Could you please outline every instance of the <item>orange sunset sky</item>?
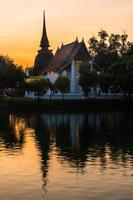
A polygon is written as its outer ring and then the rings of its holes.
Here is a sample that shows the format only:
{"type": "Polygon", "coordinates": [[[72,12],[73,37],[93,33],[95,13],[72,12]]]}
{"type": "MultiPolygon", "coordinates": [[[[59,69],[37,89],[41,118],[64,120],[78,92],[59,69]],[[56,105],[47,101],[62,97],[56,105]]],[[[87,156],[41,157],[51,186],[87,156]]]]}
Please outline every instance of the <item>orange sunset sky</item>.
{"type": "Polygon", "coordinates": [[[63,43],[67,43],[75,40],[77,35],[80,39],[84,38],[87,44],[89,37],[96,34],[101,28],[108,31],[110,34],[111,32],[118,33],[122,33],[122,30],[126,30],[129,36],[129,40],[133,42],[133,0],[0,0],[0,54],[9,55],[17,64],[21,64],[25,67],[26,65],[31,66],[33,65],[35,56],[39,47],[41,37],[42,29],[42,24],[43,10],[45,9],[46,14],[46,18],[47,30],[50,43],[53,50],[54,50],[63,43]]]}

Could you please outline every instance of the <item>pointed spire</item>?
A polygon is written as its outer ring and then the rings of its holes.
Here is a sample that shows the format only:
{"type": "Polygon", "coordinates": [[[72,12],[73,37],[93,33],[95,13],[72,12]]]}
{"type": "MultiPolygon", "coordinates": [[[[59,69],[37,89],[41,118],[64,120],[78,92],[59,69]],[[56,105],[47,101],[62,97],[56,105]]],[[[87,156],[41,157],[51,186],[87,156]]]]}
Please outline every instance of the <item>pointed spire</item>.
{"type": "Polygon", "coordinates": [[[84,38],[82,38],[82,42],[85,43],[84,40],[84,38]]]}
{"type": "Polygon", "coordinates": [[[78,44],[78,36],[76,36],[76,40],[75,40],[78,44]]]}
{"type": "Polygon", "coordinates": [[[45,11],[43,11],[43,29],[42,36],[40,44],[41,49],[42,48],[46,48],[47,50],[49,46],[50,47],[47,35],[46,27],[45,16],[45,11]]]}
{"type": "Polygon", "coordinates": [[[63,47],[64,46],[63,41],[61,47],[63,47]]]}

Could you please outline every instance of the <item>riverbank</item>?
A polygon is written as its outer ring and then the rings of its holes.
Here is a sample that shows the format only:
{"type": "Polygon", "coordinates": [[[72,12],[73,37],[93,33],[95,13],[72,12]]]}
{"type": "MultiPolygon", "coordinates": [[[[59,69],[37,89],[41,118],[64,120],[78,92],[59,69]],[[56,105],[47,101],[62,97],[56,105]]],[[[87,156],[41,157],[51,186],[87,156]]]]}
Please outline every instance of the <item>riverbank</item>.
{"type": "Polygon", "coordinates": [[[84,100],[86,99],[80,100],[40,100],[42,99],[37,100],[33,99],[17,98],[6,98],[4,99],[0,99],[0,110],[15,111],[47,111],[65,111],[69,112],[74,111],[80,112],[78,111],[84,111],[88,112],[91,110],[133,110],[133,100],[125,99],[117,99],[113,100],[109,99],[92,99],[84,100]]]}

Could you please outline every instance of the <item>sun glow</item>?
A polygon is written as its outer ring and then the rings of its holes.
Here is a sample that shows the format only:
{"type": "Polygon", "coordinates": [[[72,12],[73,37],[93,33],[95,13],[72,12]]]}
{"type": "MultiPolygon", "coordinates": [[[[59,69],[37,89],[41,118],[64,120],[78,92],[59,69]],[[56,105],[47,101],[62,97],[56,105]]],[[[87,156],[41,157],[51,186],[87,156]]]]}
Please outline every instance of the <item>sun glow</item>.
{"type": "Polygon", "coordinates": [[[25,68],[27,65],[32,66],[39,47],[40,40],[42,32],[42,12],[45,7],[46,15],[47,29],[49,40],[51,45],[51,49],[56,50],[57,46],[60,46],[62,42],[67,43],[75,40],[77,35],[81,40],[83,36],[87,44],[89,37],[98,32],[102,28],[110,32],[121,33],[123,29],[126,30],[129,36],[129,41],[133,40],[133,21],[131,20],[133,16],[132,10],[133,10],[133,0],[112,0],[108,1],[102,0],[70,0],[66,1],[56,0],[58,1],[50,0],[37,0],[39,1],[31,0],[18,0],[6,0],[1,2],[0,11],[0,22],[1,26],[0,37],[0,42],[1,46],[0,50],[0,54],[8,55],[15,60],[16,63],[23,65],[25,68]]]}

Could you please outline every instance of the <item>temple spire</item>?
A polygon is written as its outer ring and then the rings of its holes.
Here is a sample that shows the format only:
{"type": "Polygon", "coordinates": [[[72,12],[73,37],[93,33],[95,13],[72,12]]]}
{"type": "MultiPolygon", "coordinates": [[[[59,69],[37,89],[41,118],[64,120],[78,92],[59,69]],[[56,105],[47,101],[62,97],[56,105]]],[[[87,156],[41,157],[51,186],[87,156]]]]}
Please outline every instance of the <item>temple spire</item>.
{"type": "Polygon", "coordinates": [[[82,43],[85,43],[84,38],[82,38],[82,43]]]}
{"type": "Polygon", "coordinates": [[[49,42],[47,35],[46,27],[45,16],[45,11],[43,11],[43,29],[42,36],[40,44],[40,46],[43,50],[43,48],[48,49],[50,47],[49,42]]]}
{"type": "Polygon", "coordinates": [[[75,42],[79,43],[78,42],[78,36],[76,36],[76,38],[75,42]]]}

